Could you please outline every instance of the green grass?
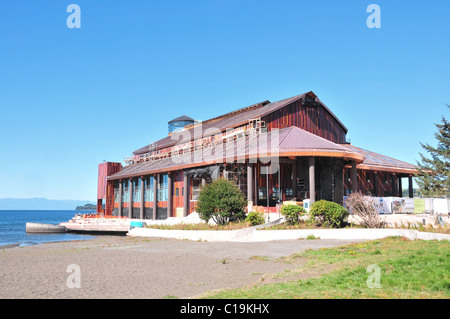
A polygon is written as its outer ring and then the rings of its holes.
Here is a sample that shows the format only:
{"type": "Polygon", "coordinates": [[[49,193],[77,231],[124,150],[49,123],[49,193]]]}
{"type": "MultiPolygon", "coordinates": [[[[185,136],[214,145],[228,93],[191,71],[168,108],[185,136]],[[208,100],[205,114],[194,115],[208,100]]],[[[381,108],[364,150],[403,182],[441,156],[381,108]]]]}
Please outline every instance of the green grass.
{"type": "Polygon", "coordinates": [[[302,260],[301,267],[272,277],[279,281],[289,277],[289,281],[266,284],[262,281],[256,284],[239,289],[225,290],[210,293],[201,297],[208,298],[243,298],[247,299],[256,298],[270,299],[275,298],[289,299],[298,298],[405,298],[450,298],[450,241],[425,241],[419,240],[413,241],[393,237],[386,239],[366,242],[328,249],[310,250],[284,258],[284,262],[293,262],[302,260]],[[368,277],[373,273],[367,272],[367,267],[374,264],[380,267],[380,280],[381,288],[369,288],[367,284],[368,277]],[[292,280],[293,276],[305,278],[292,280]]]}

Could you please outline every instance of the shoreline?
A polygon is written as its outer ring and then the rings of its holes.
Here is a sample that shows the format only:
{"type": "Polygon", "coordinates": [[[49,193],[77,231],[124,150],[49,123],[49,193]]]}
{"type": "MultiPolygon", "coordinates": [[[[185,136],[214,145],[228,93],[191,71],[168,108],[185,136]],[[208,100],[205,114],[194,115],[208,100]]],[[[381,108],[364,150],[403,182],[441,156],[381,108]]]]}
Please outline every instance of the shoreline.
{"type": "Polygon", "coordinates": [[[30,244],[23,245],[23,242],[0,245],[0,250],[4,249],[8,249],[18,247],[25,247],[42,245],[56,243],[75,242],[88,241],[97,239],[97,236],[91,235],[85,235],[87,236],[91,236],[92,238],[81,239],[65,240],[45,241],[38,242],[34,242],[30,244]]]}
{"type": "Polygon", "coordinates": [[[20,246],[20,244],[19,243],[15,243],[13,244],[8,244],[0,245],[0,249],[5,249],[12,248],[20,246]]]}

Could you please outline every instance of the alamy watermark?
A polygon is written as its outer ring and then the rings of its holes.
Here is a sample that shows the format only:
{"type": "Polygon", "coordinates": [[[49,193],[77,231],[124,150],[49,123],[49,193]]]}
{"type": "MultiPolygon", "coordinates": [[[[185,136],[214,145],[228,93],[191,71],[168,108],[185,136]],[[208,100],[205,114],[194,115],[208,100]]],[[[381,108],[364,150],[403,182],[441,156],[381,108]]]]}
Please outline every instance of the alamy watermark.
{"type": "Polygon", "coordinates": [[[79,5],[75,4],[71,4],[67,7],[66,12],[71,13],[67,18],[66,23],[67,27],[71,29],[76,28],[81,28],[81,9],[79,5]]]}
{"type": "Polygon", "coordinates": [[[366,12],[371,13],[367,18],[366,23],[368,28],[372,29],[375,28],[381,28],[381,9],[379,5],[375,4],[371,4],[367,7],[366,12]]]}
{"type": "Polygon", "coordinates": [[[67,277],[66,284],[69,289],[77,288],[81,288],[81,269],[79,265],[75,264],[71,264],[67,266],[66,272],[71,274],[67,277]]]}
{"type": "Polygon", "coordinates": [[[171,140],[177,143],[169,151],[172,163],[179,165],[183,165],[197,163],[245,163],[246,159],[250,163],[260,163],[267,167],[268,172],[264,174],[274,174],[278,172],[279,168],[279,150],[280,134],[278,129],[274,129],[270,131],[252,133],[244,128],[228,129],[224,132],[217,128],[208,128],[204,130],[201,123],[190,130],[186,129],[171,135],[171,140]]]}
{"type": "Polygon", "coordinates": [[[372,289],[376,288],[377,289],[381,288],[381,269],[378,265],[374,264],[367,266],[366,272],[370,274],[367,279],[366,283],[368,288],[372,289]]]}

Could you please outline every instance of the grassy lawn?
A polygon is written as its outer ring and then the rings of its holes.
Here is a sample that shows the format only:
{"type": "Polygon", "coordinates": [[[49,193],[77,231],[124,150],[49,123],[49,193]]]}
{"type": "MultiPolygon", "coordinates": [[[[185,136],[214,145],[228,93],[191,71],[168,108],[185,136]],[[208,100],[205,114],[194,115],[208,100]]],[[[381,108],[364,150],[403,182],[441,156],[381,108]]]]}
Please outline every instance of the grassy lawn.
{"type": "Polygon", "coordinates": [[[315,250],[310,250],[281,259],[280,262],[286,262],[299,263],[299,267],[264,279],[258,283],[244,288],[212,292],[201,297],[218,299],[223,298],[241,298],[245,299],[256,298],[268,299],[277,298],[287,299],[300,298],[419,298],[427,299],[434,298],[450,298],[450,241],[429,241],[417,240],[413,241],[393,237],[380,240],[371,241],[334,248],[315,250]],[[374,272],[367,272],[367,266],[376,265],[380,268],[380,282],[381,288],[369,288],[367,284],[369,276],[373,276],[374,272]]]}

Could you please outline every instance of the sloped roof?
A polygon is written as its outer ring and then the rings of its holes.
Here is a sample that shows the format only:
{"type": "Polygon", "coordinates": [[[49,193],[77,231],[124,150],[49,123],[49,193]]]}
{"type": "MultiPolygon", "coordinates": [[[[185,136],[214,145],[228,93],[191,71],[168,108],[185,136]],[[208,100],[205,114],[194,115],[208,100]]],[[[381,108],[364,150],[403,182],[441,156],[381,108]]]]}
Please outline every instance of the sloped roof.
{"type": "Polygon", "coordinates": [[[236,140],[230,143],[219,144],[192,153],[135,164],[127,166],[121,171],[109,177],[109,180],[152,174],[176,170],[222,163],[229,161],[235,161],[252,158],[272,158],[292,156],[311,156],[334,157],[354,160],[358,163],[363,162],[364,157],[360,154],[341,145],[337,144],[301,129],[293,126],[256,135],[236,140]]]}
{"type": "MultiPolygon", "coordinates": [[[[203,137],[218,133],[219,131],[223,131],[229,128],[237,127],[246,123],[251,119],[259,118],[265,116],[282,108],[307,96],[314,98],[316,102],[320,103],[337,121],[347,132],[347,129],[339,120],[317,97],[312,91],[272,103],[268,101],[261,102],[223,115],[209,120],[203,121],[201,124],[202,135],[203,137]]],[[[174,133],[156,142],[134,151],[133,154],[137,155],[144,154],[150,151],[150,148],[156,145],[157,149],[165,148],[183,142],[189,142],[195,134],[199,134],[195,130],[197,125],[189,126],[182,132],[174,133]]]]}
{"type": "Polygon", "coordinates": [[[393,158],[370,151],[365,149],[360,148],[350,144],[340,144],[344,147],[363,156],[364,156],[364,161],[356,166],[357,168],[362,169],[372,170],[389,171],[401,173],[408,173],[412,174],[414,173],[418,173],[417,168],[413,165],[393,158]]]}

